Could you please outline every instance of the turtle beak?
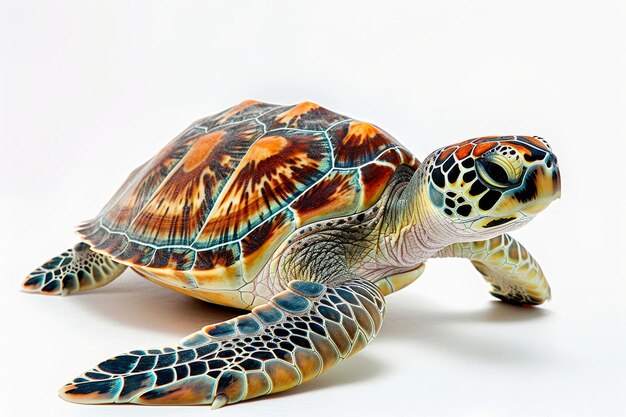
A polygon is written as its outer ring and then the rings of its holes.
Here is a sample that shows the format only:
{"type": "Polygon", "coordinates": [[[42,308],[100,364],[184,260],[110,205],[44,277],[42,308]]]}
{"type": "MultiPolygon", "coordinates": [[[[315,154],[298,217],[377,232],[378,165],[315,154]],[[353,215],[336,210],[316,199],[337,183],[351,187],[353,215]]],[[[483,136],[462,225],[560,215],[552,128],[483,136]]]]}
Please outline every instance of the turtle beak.
{"type": "Polygon", "coordinates": [[[533,166],[528,169],[522,189],[513,195],[521,204],[528,203],[521,210],[525,215],[534,216],[543,210],[553,201],[561,196],[561,182],[559,169],[556,163],[556,159],[553,155],[549,155],[548,158],[541,163],[533,166]]]}

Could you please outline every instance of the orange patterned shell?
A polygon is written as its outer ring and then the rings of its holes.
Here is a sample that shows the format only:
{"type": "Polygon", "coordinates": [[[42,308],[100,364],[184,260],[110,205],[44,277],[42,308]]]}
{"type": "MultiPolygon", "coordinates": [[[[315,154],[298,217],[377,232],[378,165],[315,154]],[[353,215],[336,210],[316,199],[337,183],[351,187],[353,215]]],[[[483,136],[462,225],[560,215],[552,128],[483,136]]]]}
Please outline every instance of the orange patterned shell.
{"type": "MultiPolygon", "coordinates": [[[[291,107],[246,101],[219,114],[196,121],[154,157],[134,171],[96,218],[80,226],[79,233],[96,251],[108,254],[121,263],[149,270],[193,272],[197,278],[205,271],[223,268],[221,276],[244,275],[249,279],[259,271],[279,245],[298,228],[325,219],[350,215],[368,209],[378,200],[395,170],[402,164],[417,168],[419,163],[404,147],[379,128],[335,113],[307,101],[291,107]]],[[[205,287],[217,287],[216,283],[205,283],[205,287]]]]}

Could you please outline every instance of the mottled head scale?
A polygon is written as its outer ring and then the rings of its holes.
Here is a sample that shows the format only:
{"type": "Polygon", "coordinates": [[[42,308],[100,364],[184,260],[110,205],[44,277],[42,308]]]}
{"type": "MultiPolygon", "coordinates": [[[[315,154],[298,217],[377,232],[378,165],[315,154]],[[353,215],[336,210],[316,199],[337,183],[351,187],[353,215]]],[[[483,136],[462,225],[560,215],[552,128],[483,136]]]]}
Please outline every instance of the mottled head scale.
{"type": "Polygon", "coordinates": [[[487,237],[517,228],[529,221],[552,201],[560,196],[560,178],[556,158],[547,142],[543,138],[526,136],[507,136],[505,137],[484,137],[470,140],[437,150],[426,159],[425,163],[428,174],[428,196],[437,209],[461,231],[483,234],[487,237]]]}

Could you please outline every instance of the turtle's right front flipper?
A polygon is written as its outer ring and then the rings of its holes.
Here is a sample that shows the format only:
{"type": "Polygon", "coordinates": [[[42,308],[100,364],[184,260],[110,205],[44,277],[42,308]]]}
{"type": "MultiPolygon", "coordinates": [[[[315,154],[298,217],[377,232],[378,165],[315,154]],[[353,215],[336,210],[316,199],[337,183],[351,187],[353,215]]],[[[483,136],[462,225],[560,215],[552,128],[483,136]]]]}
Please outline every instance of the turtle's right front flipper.
{"type": "Polygon", "coordinates": [[[381,326],[385,307],[383,296],[375,285],[361,278],[333,287],[307,281],[293,281],[289,283],[289,289],[273,297],[271,303],[254,308],[250,313],[222,323],[208,326],[184,339],[178,346],[161,349],[132,351],[106,360],[63,387],[60,394],[65,400],[82,403],[133,403],[157,405],[192,404],[212,404],[214,408],[252,398],[289,389],[318,376],[342,360],[356,353],[374,338],[381,326]]]}
{"type": "Polygon", "coordinates": [[[550,287],[539,264],[521,244],[507,234],[503,234],[484,241],[456,243],[445,248],[435,256],[440,257],[460,257],[470,259],[475,268],[482,274],[484,279],[491,284],[492,288],[491,294],[507,303],[524,306],[538,305],[550,299],[550,287]]]}
{"type": "Polygon", "coordinates": [[[39,293],[53,295],[66,295],[72,293],[96,288],[107,284],[119,276],[127,266],[114,262],[109,256],[92,251],[88,245],[81,242],[45,263],[30,274],[22,284],[22,289],[27,292],[39,293]]]}

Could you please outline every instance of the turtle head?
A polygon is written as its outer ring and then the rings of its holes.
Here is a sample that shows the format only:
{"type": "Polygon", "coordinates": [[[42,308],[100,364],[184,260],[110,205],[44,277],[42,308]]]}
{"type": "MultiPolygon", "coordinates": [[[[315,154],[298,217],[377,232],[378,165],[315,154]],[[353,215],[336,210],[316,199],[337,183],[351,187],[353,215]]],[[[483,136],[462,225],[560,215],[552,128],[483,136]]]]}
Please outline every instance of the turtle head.
{"type": "Polygon", "coordinates": [[[505,137],[484,137],[470,140],[437,150],[424,161],[427,197],[446,222],[450,222],[459,233],[461,238],[468,237],[486,239],[520,227],[529,221],[560,195],[560,176],[556,158],[547,142],[543,138],[524,136],[509,136],[505,137]]]}

